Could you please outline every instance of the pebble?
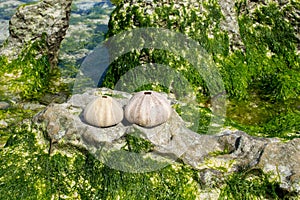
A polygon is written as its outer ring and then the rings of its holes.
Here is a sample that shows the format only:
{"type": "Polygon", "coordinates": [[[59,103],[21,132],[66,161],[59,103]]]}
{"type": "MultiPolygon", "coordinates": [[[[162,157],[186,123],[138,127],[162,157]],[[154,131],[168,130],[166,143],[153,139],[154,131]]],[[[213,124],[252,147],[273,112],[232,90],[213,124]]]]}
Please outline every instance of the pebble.
{"type": "Polygon", "coordinates": [[[10,107],[10,104],[6,102],[1,102],[0,100],[0,111],[2,108],[2,110],[6,109],[10,107]]]}
{"type": "Polygon", "coordinates": [[[0,128],[4,128],[8,126],[8,123],[5,121],[4,120],[0,120],[0,128]]]}

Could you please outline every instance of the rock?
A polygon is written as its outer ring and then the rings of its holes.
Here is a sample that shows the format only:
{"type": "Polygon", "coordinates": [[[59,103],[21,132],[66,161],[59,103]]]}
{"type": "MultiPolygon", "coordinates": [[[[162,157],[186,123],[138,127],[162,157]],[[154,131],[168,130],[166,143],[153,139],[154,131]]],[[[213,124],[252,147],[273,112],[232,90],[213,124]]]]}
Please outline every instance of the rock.
{"type": "MultiPolygon", "coordinates": [[[[223,180],[224,176],[243,169],[260,169],[267,173],[270,172],[279,180],[281,189],[286,191],[300,193],[300,138],[284,143],[275,138],[260,138],[251,136],[241,131],[226,129],[215,135],[201,135],[186,128],[185,123],[175,111],[173,111],[169,120],[165,123],[152,128],[146,128],[133,124],[128,124],[126,120],[114,127],[104,128],[98,128],[86,124],[82,118],[82,113],[85,106],[99,95],[109,94],[123,105],[126,105],[131,97],[131,94],[101,88],[99,89],[91,89],[82,94],[76,94],[71,97],[69,101],[63,104],[51,104],[42,112],[35,116],[34,121],[45,124],[49,136],[53,141],[65,143],[90,150],[94,153],[101,151],[104,156],[103,149],[105,153],[122,151],[122,147],[126,144],[125,136],[134,132],[140,133],[139,137],[143,138],[148,141],[153,145],[152,151],[146,154],[152,158],[160,161],[173,160],[173,162],[180,159],[187,164],[198,170],[202,181],[206,185],[213,185],[212,181],[223,180]]],[[[132,165],[135,162],[130,161],[132,165]]]]}
{"type": "Polygon", "coordinates": [[[149,23],[148,26],[156,27],[159,23],[159,27],[170,28],[173,30],[178,30],[187,35],[191,35],[196,40],[200,39],[203,35],[207,34],[213,38],[216,31],[219,32],[218,28],[214,25],[220,24],[221,32],[227,32],[230,40],[230,47],[234,50],[238,49],[242,50],[245,48],[240,34],[238,18],[236,11],[236,2],[231,0],[218,1],[218,5],[213,5],[206,1],[188,1],[190,0],[179,1],[175,0],[173,5],[169,7],[169,1],[163,0],[158,2],[148,1],[142,1],[144,2],[133,0],[135,1],[123,1],[118,7],[117,12],[113,13],[110,22],[111,29],[117,29],[108,31],[117,32],[116,30],[121,27],[117,22],[122,22],[133,28],[135,27],[139,27],[139,24],[145,23],[142,19],[148,18],[149,23]],[[209,21],[210,20],[211,25],[205,32],[201,32],[207,28],[198,27],[194,28],[192,24],[188,25],[184,21],[188,22],[193,18],[194,23],[198,20],[192,17],[193,12],[197,17],[204,18],[209,21]],[[125,18],[119,18],[119,15],[124,15],[124,13],[130,13],[131,15],[130,9],[137,5],[140,12],[133,12],[133,22],[124,22],[125,18]],[[168,13],[168,17],[166,19],[162,19],[161,13],[157,11],[161,6],[165,6],[169,8],[177,11],[168,13]],[[211,10],[214,6],[214,12],[216,13],[213,20],[209,19],[209,13],[211,10]],[[167,23],[161,21],[168,21],[168,26],[167,23]],[[135,16],[139,14],[141,16],[135,16]],[[225,17],[221,17],[222,14],[225,17]],[[179,15],[175,13],[180,13],[179,15]],[[197,28],[201,30],[200,32],[197,28]]]}
{"type": "Polygon", "coordinates": [[[0,44],[6,39],[8,38],[9,34],[8,30],[9,24],[8,20],[0,20],[0,44]]]}
{"type": "Polygon", "coordinates": [[[258,162],[258,166],[266,172],[275,172],[274,176],[281,181],[281,187],[287,191],[296,190],[297,193],[300,193],[300,138],[296,138],[286,143],[281,143],[275,142],[266,144],[266,145],[258,162]]]}
{"type": "Polygon", "coordinates": [[[5,120],[0,120],[0,128],[5,128],[9,125],[8,124],[5,120]]]}
{"type": "Polygon", "coordinates": [[[51,103],[62,103],[66,101],[67,99],[68,94],[65,92],[60,92],[56,94],[53,94],[47,93],[39,99],[39,102],[42,104],[49,105],[51,103]]]}
{"type": "MultiPolygon", "coordinates": [[[[36,119],[38,119],[47,122],[47,127],[48,133],[50,138],[54,140],[59,140],[64,137],[73,135],[82,136],[82,139],[92,143],[98,146],[102,142],[110,142],[121,137],[125,133],[125,129],[123,123],[113,127],[103,129],[92,126],[84,122],[83,115],[83,111],[86,106],[93,100],[97,98],[98,91],[92,90],[81,95],[77,94],[72,96],[70,100],[66,103],[60,104],[52,104],[48,106],[46,110],[39,114],[36,119]]],[[[122,103],[122,101],[119,102],[122,103]]]]}
{"type": "Polygon", "coordinates": [[[45,109],[45,106],[40,104],[28,102],[26,102],[17,104],[22,109],[35,111],[42,110],[44,107],[45,109]]]}
{"type": "Polygon", "coordinates": [[[6,102],[0,102],[0,110],[2,110],[6,109],[10,107],[10,104],[6,102]]]}
{"type": "Polygon", "coordinates": [[[223,15],[224,15],[224,19],[222,20],[220,24],[222,29],[228,33],[229,38],[232,45],[231,46],[232,50],[238,50],[236,49],[244,50],[244,47],[240,33],[237,16],[235,9],[235,1],[229,0],[219,0],[220,7],[223,15]]]}
{"type": "Polygon", "coordinates": [[[72,0],[44,0],[37,3],[23,6],[20,6],[17,11],[12,17],[9,24],[9,32],[10,34],[5,45],[0,49],[0,55],[6,55],[10,61],[16,58],[24,47],[38,40],[41,40],[44,33],[46,36],[47,49],[44,49],[49,57],[49,61],[52,67],[56,66],[60,44],[64,37],[69,24],[69,19],[71,7],[72,0]]]}
{"type": "Polygon", "coordinates": [[[69,24],[69,18],[72,0],[56,1],[44,0],[36,3],[32,3],[19,6],[15,14],[11,17],[9,25],[9,37],[0,48],[0,54],[3,67],[1,71],[1,78],[0,88],[3,92],[3,96],[8,99],[18,102],[22,100],[38,100],[43,97],[49,101],[63,102],[66,96],[62,91],[63,86],[61,81],[58,77],[57,63],[59,50],[61,42],[64,38],[69,24]],[[44,94],[48,91],[51,95],[44,94]],[[9,67],[10,64],[14,67],[9,67]]]}

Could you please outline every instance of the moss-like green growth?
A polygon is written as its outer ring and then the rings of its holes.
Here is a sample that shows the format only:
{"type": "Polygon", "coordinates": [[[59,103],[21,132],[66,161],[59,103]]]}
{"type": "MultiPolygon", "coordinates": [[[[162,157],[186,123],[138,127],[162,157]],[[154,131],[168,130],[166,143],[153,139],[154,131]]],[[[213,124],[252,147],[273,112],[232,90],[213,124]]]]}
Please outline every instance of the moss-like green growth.
{"type": "MultiPolygon", "coordinates": [[[[228,119],[229,125],[240,127],[244,130],[248,130],[254,135],[290,138],[299,136],[299,130],[300,122],[293,119],[299,114],[300,78],[300,58],[297,50],[299,43],[296,37],[297,16],[293,14],[300,6],[299,2],[292,0],[283,7],[274,2],[264,5],[257,3],[257,7],[250,8],[246,0],[236,1],[236,15],[239,25],[239,34],[243,45],[241,49],[230,48],[230,41],[228,32],[221,28],[220,23],[224,19],[218,1],[200,1],[194,3],[201,5],[201,11],[193,3],[189,4],[180,3],[176,1],[153,1],[150,6],[144,1],[137,0],[132,6],[128,1],[123,1],[118,4],[111,16],[107,38],[118,34],[124,31],[140,27],[160,27],[183,33],[199,43],[212,57],[221,74],[229,100],[228,119]]],[[[210,93],[204,80],[194,67],[179,55],[174,55],[174,53],[156,49],[131,50],[132,51],[119,57],[111,63],[108,69],[102,86],[113,88],[120,78],[130,70],[146,63],[158,63],[170,67],[187,79],[197,97],[197,102],[209,106],[210,93]]],[[[175,94],[176,97],[181,96],[174,93],[174,88],[182,88],[176,86],[164,85],[160,83],[154,82],[147,85],[148,88],[175,94]]],[[[166,72],[164,79],[175,82],[166,72]]],[[[144,89],[146,85],[142,85],[135,90],[144,89]]],[[[127,83],[127,87],[134,86],[127,83]]],[[[137,75],[136,79],[143,78],[137,75]]],[[[199,130],[200,133],[206,132],[199,130]]]]}
{"type": "Polygon", "coordinates": [[[289,139],[299,136],[300,124],[299,120],[300,72],[300,58],[296,51],[298,43],[296,37],[295,28],[297,19],[290,16],[290,13],[294,10],[300,8],[299,2],[292,1],[287,6],[281,7],[278,4],[272,3],[249,10],[246,1],[240,1],[237,4],[237,10],[240,32],[245,47],[245,51],[235,51],[231,56],[224,58],[223,78],[224,82],[231,97],[239,100],[231,100],[228,111],[228,121],[234,122],[229,124],[233,125],[251,134],[267,137],[279,137],[289,139]]]}
{"type": "Polygon", "coordinates": [[[229,200],[231,199],[240,200],[267,199],[284,199],[288,196],[284,196],[279,190],[279,183],[274,180],[272,181],[269,174],[264,174],[261,170],[255,169],[243,171],[236,173],[232,174],[227,180],[225,180],[226,184],[221,190],[220,197],[217,199],[222,200],[229,200]]]}
{"type": "Polygon", "coordinates": [[[199,178],[197,172],[189,167],[182,164],[176,164],[170,165],[158,171],[146,173],[127,173],[111,169],[103,164],[86,151],[77,147],[68,152],[68,156],[57,152],[50,156],[47,151],[49,145],[44,136],[39,133],[32,133],[26,126],[14,128],[10,130],[10,137],[4,148],[0,148],[0,199],[6,200],[23,199],[124,199],[165,199],[195,199],[198,194],[198,188],[199,178]]]}
{"type": "MultiPolygon", "coordinates": [[[[175,163],[155,172],[141,173],[128,173],[112,169],[102,163],[93,156],[87,151],[81,148],[74,148],[66,154],[57,152],[51,155],[48,154],[49,143],[41,131],[33,133],[31,129],[37,130],[40,128],[24,125],[9,129],[10,136],[4,147],[0,147],[0,198],[4,200],[31,199],[131,199],[137,200],[142,199],[164,200],[167,199],[183,199],[192,200],[197,198],[201,192],[207,189],[205,185],[201,188],[201,182],[199,172],[186,165],[179,163],[175,163]]],[[[255,169],[251,169],[232,174],[213,186],[221,189],[219,199],[282,199],[295,196],[279,188],[279,184],[276,180],[272,180],[270,174],[264,174],[261,170],[255,169]]],[[[224,167],[222,163],[215,165],[208,163],[205,164],[217,170],[226,172],[228,168],[224,167]]],[[[133,136],[128,139],[131,146],[135,148],[141,144],[145,144],[145,141],[135,142],[133,136]]],[[[132,149],[134,152],[138,149],[132,149]]],[[[139,149],[143,151],[147,149],[139,149]]]]}
{"type": "MultiPolygon", "coordinates": [[[[204,1],[203,4],[205,11],[199,15],[199,11],[191,5],[178,5],[176,1],[170,3],[169,1],[153,2],[152,8],[147,7],[145,1],[138,1],[131,6],[125,1],[118,5],[112,14],[107,35],[108,38],[123,31],[138,27],[161,27],[171,29],[172,31],[181,32],[202,44],[207,50],[215,52],[214,51],[227,53],[228,49],[228,38],[225,33],[219,32],[219,24],[222,17],[218,4],[214,1],[204,1]],[[213,32],[218,36],[216,41],[209,39],[205,33],[209,33],[213,32]],[[147,12],[151,12],[152,14],[146,15],[147,12]],[[216,24],[216,26],[211,27],[211,24],[216,24]]],[[[108,70],[105,78],[103,82],[103,86],[113,88],[122,75],[131,69],[146,63],[155,63],[167,66],[175,70],[188,80],[189,80],[200,98],[208,99],[204,96],[209,96],[209,92],[204,81],[194,67],[179,55],[175,55],[174,53],[156,49],[144,49],[140,51],[135,50],[120,57],[111,64],[108,70]]],[[[166,75],[164,79],[173,79],[166,75]]],[[[173,88],[176,88],[176,80],[173,88]]],[[[170,92],[175,92],[171,90],[170,92]]]]}
{"type": "MultiPolygon", "coordinates": [[[[286,20],[285,16],[290,8],[281,9],[279,5],[271,3],[269,5],[256,8],[251,15],[247,13],[251,11],[240,12],[238,17],[241,37],[245,46],[245,52],[236,52],[225,60],[225,71],[233,74],[224,75],[224,80],[227,85],[227,90],[231,95],[240,98],[244,98],[254,92],[259,94],[266,99],[275,100],[285,100],[297,97],[300,93],[300,59],[296,52],[297,45],[297,41],[295,32],[291,22],[286,20]],[[236,80],[229,81],[230,77],[240,77],[240,83],[236,80]],[[233,87],[235,83],[239,87],[233,87]],[[232,70],[235,67],[238,71],[232,70]],[[229,89],[231,87],[234,89],[229,89]]],[[[247,6],[244,2],[241,6],[247,6]]]]}
{"type": "Polygon", "coordinates": [[[8,62],[4,56],[0,57],[0,62],[1,66],[0,75],[2,78],[0,81],[0,89],[3,96],[8,96],[3,98],[9,98],[9,96],[18,96],[25,100],[29,100],[33,101],[38,100],[42,97],[47,93],[53,94],[66,87],[62,85],[58,85],[59,81],[59,72],[57,68],[51,68],[46,53],[45,49],[47,49],[45,38],[44,36],[42,39],[26,46],[20,54],[17,59],[8,62]],[[7,93],[4,91],[9,91],[7,93]]]}
{"type": "Polygon", "coordinates": [[[246,132],[251,135],[266,137],[277,137],[282,138],[287,140],[295,138],[300,136],[300,122],[299,124],[300,116],[300,99],[292,99],[288,101],[282,102],[271,102],[257,99],[257,95],[250,97],[248,101],[231,101],[228,107],[227,117],[225,124],[226,125],[234,126],[235,127],[246,132]]]}
{"type": "Polygon", "coordinates": [[[4,146],[11,135],[10,131],[10,127],[17,127],[25,123],[29,123],[29,119],[33,117],[40,109],[35,110],[29,109],[23,109],[17,106],[9,108],[8,109],[0,110],[0,119],[4,120],[7,124],[7,126],[3,127],[0,126],[0,148],[4,146]]]}
{"type": "Polygon", "coordinates": [[[125,136],[126,140],[126,147],[125,145],[122,149],[130,152],[139,153],[145,153],[149,152],[153,150],[154,146],[151,142],[145,139],[141,138],[141,137],[139,134],[135,133],[130,133],[132,134],[128,134],[125,136]]]}

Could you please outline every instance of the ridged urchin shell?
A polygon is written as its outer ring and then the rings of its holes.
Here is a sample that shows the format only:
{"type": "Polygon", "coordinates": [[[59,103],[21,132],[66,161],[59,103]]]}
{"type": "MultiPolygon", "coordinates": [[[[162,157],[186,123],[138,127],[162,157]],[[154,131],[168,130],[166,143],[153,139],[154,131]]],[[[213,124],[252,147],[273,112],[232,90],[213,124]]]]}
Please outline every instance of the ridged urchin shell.
{"type": "Polygon", "coordinates": [[[137,93],[130,99],[130,100],[128,104],[125,108],[125,116],[127,120],[131,123],[132,123],[145,127],[153,127],[161,124],[166,122],[169,118],[171,114],[172,109],[170,105],[170,102],[162,95],[156,92],[152,91],[142,91],[137,93]]]}
{"type": "Polygon", "coordinates": [[[97,98],[88,104],[84,110],[83,116],[86,122],[91,125],[99,127],[107,127],[115,125],[121,122],[123,118],[124,114],[121,104],[115,100],[111,97],[107,96],[102,96],[97,98]]]}

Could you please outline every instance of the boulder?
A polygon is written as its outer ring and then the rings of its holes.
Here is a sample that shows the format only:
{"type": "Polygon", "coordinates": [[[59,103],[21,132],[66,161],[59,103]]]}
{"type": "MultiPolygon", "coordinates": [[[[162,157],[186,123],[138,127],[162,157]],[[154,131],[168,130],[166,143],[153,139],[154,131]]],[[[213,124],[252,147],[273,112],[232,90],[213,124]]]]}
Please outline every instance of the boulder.
{"type": "Polygon", "coordinates": [[[9,36],[7,40],[0,50],[0,55],[7,56],[9,60],[15,59],[26,46],[35,42],[35,41],[43,39],[44,34],[47,45],[47,49],[44,50],[48,52],[39,52],[42,54],[46,53],[49,57],[49,61],[52,67],[57,64],[58,53],[61,42],[64,38],[69,25],[69,19],[71,8],[72,0],[44,0],[37,3],[33,4],[24,5],[20,6],[10,20],[9,25],[9,36]]]}
{"type": "MultiPolygon", "coordinates": [[[[133,136],[142,138],[150,142],[153,147],[150,151],[142,155],[160,162],[175,162],[180,160],[198,170],[204,184],[210,185],[212,180],[222,180],[224,176],[243,169],[259,169],[267,173],[271,173],[280,183],[281,189],[286,191],[299,193],[300,189],[300,170],[299,166],[300,160],[300,138],[285,142],[275,138],[261,138],[251,136],[241,131],[228,128],[224,129],[215,135],[205,135],[194,132],[186,127],[186,124],[177,113],[173,110],[170,118],[166,123],[150,128],[143,127],[130,123],[125,119],[119,124],[115,126],[107,128],[99,128],[86,124],[82,117],[82,113],[86,105],[99,95],[108,94],[112,96],[124,106],[127,104],[132,95],[124,92],[110,90],[105,88],[89,89],[85,93],[73,95],[66,103],[60,104],[51,104],[46,109],[35,116],[34,120],[44,126],[52,143],[62,143],[90,150],[95,156],[103,161],[103,156],[107,159],[109,153],[116,152],[124,152],[123,148],[126,143],[125,136],[134,132],[138,133],[133,136]]],[[[57,151],[61,152],[65,151],[58,146],[53,145],[51,151],[57,151]]],[[[118,155],[117,159],[119,163],[125,162],[122,156],[118,154],[109,154],[112,155],[118,155]]],[[[135,164],[134,160],[130,160],[132,166],[135,164]]],[[[141,159],[142,163],[147,159],[141,159]]],[[[109,165],[112,163],[104,163],[109,165]]]]}
{"type": "MultiPolygon", "coordinates": [[[[164,28],[181,33],[198,42],[203,49],[211,56],[223,79],[227,94],[230,98],[247,99],[254,90],[258,93],[257,88],[261,88],[261,85],[269,85],[265,88],[273,88],[263,94],[272,94],[275,99],[285,100],[299,97],[299,88],[294,88],[298,73],[296,69],[299,64],[300,41],[299,36],[299,3],[293,0],[255,1],[249,0],[245,1],[219,0],[213,1],[205,0],[201,1],[197,0],[170,0],[152,1],[124,0],[119,3],[112,14],[108,25],[109,29],[107,35],[109,37],[116,36],[126,30],[149,27],[154,28],[164,28]],[[272,80],[263,76],[264,72],[277,75],[272,80]],[[278,63],[282,63],[284,70],[280,69],[278,63]],[[290,79],[284,77],[289,75],[290,79]]],[[[171,48],[176,46],[173,42],[168,50],[174,54],[159,52],[157,47],[153,51],[135,50],[124,59],[112,63],[108,69],[102,87],[112,87],[121,76],[134,67],[147,63],[158,63],[170,66],[178,71],[187,71],[186,77],[191,83],[193,79],[201,80],[196,85],[190,84],[195,88],[201,88],[198,93],[207,94],[207,85],[200,82],[207,82],[204,77],[210,76],[195,77],[192,66],[184,59],[185,52],[176,52],[171,48]]],[[[153,38],[146,30],[144,38],[153,38]]],[[[144,40],[140,40],[140,46],[144,45],[144,40]]],[[[172,36],[165,39],[171,40],[172,36]]],[[[110,52],[114,55],[114,49],[110,52]]]]}

